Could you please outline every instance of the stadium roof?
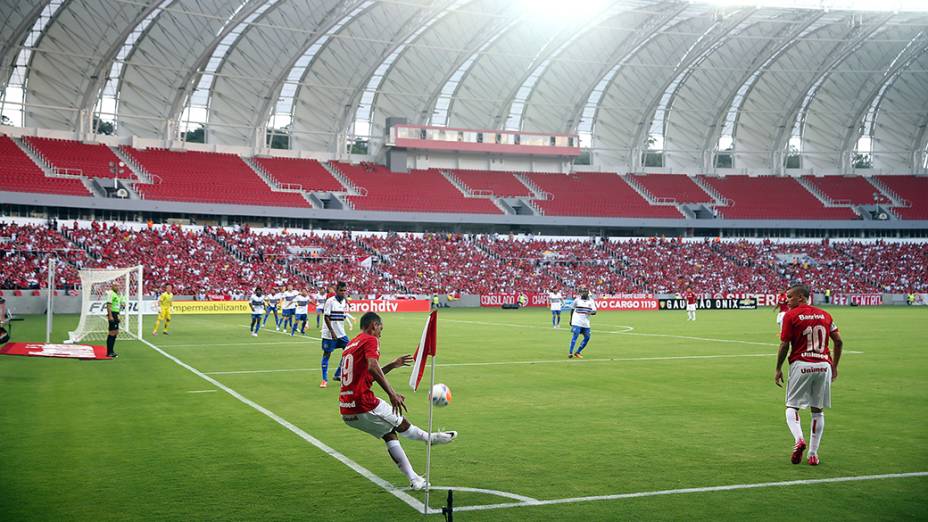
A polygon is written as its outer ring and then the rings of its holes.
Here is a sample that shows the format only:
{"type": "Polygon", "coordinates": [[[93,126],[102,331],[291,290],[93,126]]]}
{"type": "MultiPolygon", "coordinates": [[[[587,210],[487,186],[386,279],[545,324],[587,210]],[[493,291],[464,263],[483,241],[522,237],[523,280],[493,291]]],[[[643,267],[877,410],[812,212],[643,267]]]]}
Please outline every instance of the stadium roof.
{"type": "Polygon", "coordinates": [[[928,15],[921,1],[821,0],[812,2],[814,9],[794,8],[801,0],[770,0],[776,6],[756,7],[768,2],[723,0],[712,3],[647,0],[598,1],[396,0],[0,0],[0,58],[5,66],[0,77],[3,114],[16,126],[88,131],[95,120],[115,122],[118,134],[157,138],[177,135],[205,123],[209,143],[248,147],[263,147],[268,127],[290,136],[290,148],[333,152],[353,138],[370,136],[374,150],[380,141],[386,116],[403,116],[414,122],[470,128],[502,128],[579,133],[603,165],[636,165],[647,146],[663,149],[666,166],[694,169],[711,164],[716,151],[731,148],[736,167],[763,170],[781,163],[790,145],[801,149],[804,167],[828,170],[846,166],[856,153],[871,154],[874,168],[898,171],[921,166],[928,143],[928,15]],[[878,11],[840,10],[855,5],[882,9],[878,11]]]}

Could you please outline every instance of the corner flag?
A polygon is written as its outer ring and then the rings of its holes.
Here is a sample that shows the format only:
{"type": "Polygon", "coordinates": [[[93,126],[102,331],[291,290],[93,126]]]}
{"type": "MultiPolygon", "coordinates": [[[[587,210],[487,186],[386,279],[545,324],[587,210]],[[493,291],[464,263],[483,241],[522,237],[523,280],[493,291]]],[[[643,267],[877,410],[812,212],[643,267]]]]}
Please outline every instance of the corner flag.
{"type": "Polygon", "coordinates": [[[414,356],[415,360],[410,377],[409,384],[413,390],[417,390],[423,376],[426,365],[427,356],[435,356],[437,344],[437,311],[432,311],[429,315],[426,322],[421,339],[414,356]]]}

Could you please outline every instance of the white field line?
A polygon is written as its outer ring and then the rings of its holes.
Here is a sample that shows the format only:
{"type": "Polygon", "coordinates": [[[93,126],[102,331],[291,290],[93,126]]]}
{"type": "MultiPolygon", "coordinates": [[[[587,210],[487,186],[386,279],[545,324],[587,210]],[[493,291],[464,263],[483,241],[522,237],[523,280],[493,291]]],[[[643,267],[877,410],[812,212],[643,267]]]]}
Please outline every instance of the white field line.
{"type": "Polygon", "coordinates": [[[185,392],[188,393],[209,393],[216,392],[219,390],[212,389],[210,390],[198,390],[185,392]]]}
{"type": "Polygon", "coordinates": [[[306,441],[342,463],[411,507],[421,513],[425,508],[424,504],[405,492],[400,490],[362,466],[266,408],[245,397],[239,393],[200,371],[196,369],[144,339],[140,339],[142,342],[172,361],[222,390],[243,403],[263,414],[306,441]]]}
{"type": "MultiPolygon", "coordinates": [[[[510,503],[465,506],[455,507],[455,511],[473,511],[561,504],[567,504],[585,502],[615,500],[656,496],[754,489],[780,487],[787,487],[816,484],[850,482],[923,477],[928,477],[928,472],[912,472],[891,474],[837,477],[829,478],[731,485],[676,489],[608,495],[514,502],[510,503]]],[[[438,486],[431,489],[443,489],[438,486]]]]}
{"type": "MultiPolygon", "coordinates": [[[[667,334],[658,334],[633,332],[634,327],[623,325],[617,325],[616,328],[624,328],[624,330],[602,330],[592,329],[593,334],[600,333],[620,335],[646,336],[653,337],[662,337],[692,340],[709,341],[713,342],[745,344],[763,346],[771,346],[775,347],[779,344],[750,341],[698,337],[667,334]]],[[[447,319],[441,319],[446,322],[452,322],[512,327],[517,328],[527,328],[537,330],[538,326],[514,323],[502,323],[478,321],[447,319]]],[[[571,329],[567,328],[563,330],[568,333],[571,329]]]]}
{"type": "MultiPolygon", "coordinates": [[[[564,359],[550,360],[516,361],[499,361],[485,362],[436,364],[436,367],[456,367],[479,366],[514,365],[557,364],[584,364],[588,363],[650,361],[685,360],[719,359],[753,357],[774,357],[775,353],[759,353],[757,354],[733,354],[711,355],[675,356],[612,358],[573,360],[564,359]]],[[[292,368],[286,369],[247,370],[203,372],[208,375],[220,375],[243,374],[289,372],[305,372],[320,371],[320,368],[292,368]]],[[[864,354],[860,351],[845,351],[844,354],[864,354]]]]}

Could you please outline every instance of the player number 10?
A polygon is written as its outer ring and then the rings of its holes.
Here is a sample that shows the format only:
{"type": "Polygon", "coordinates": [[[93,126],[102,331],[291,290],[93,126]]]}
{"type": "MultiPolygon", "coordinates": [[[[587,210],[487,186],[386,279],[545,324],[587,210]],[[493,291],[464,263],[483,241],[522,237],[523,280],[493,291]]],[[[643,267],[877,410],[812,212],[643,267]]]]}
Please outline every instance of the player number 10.
{"type": "Polygon", "coordinates": [[[350,385],[353,379],[353,354],[348,354],[342,358],[341,367],[341,382],[344,387],[350,385]]]}
{"type": "Polygon", "coordinates": [[[822,353],[826,346],[826,337],[827,335],[825,327],[821,325],[807,326],[803,332],[807,340],[807,349],[810,349],[815,352],[822,353]]]}

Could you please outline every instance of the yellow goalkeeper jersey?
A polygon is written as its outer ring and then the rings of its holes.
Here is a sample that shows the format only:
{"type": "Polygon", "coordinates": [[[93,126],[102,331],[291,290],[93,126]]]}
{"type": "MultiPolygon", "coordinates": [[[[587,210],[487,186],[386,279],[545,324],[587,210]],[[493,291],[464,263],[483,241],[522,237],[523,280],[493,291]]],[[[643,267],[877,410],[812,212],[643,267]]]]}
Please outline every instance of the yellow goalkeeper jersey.
{"type": "Polygon", "coordinates": [[[171,307],[173,298],[173,294],[168,292],[163,292],[158,299],[161,309],[165,310],[169,310],[171,307]]]}

